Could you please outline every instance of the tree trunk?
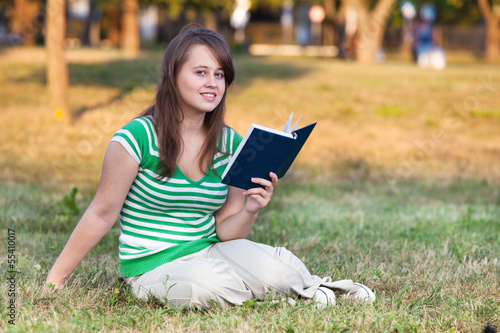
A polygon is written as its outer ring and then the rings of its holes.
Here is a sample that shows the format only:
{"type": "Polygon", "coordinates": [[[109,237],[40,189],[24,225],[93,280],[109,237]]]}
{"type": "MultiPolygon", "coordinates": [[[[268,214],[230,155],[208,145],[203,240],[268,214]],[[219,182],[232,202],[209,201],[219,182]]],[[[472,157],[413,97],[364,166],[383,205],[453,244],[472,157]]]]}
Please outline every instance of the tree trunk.
{"type": "Polygon", "coordinates": [[[478,4],[482,15],[486,22],[486,33],[485,56],[487,61],[492,63],[500,61],[500,15],[492,10],[488,4],[487,0],[478,0],[478,4]]]}
{"type": "Polygon", "coordinates": [[[109,44],[109,46],[118,47],[120,43],[120,30],[119,32],[120,21],[119,8],[113,5],[108,4],[108,5],[103,6],[102,28],[105,38],[105,42],[109,44]]]}
{"type": "Polygon", "coordinates": [[[323,2],[325,10],[325,19],[323,23],[323,45],[330,46],[335,44],[335,0],[324,0],[323,2]]]}
{"type": "Polygon", "coordinates": [[[486,48],[486,58],[488,62],[500,62],[500,17],[496,15],[487,25],[486,48]]]}
{"type": "Polygon", "coordinates": [[[54,113],[55,117],[66,122],[70,121],[68,102],[69,78],[64,46],[66,26],[65,13],[65,1],[55,0],[48,0],[47,5],[47,22],[46,41],[47,59],[46,70],[50,108],[54,113]]]}
{"type": "Polygon", "coordinates": [[[96,0],[90,0],[90,5],[89,14],[85,21],[84,27],[82,33],[81,42],[82,40],[82,45],[90,46],[94,47],[100,45],[100,29],[102,13],[101,9],[96,6],[96,0]]]}
{"type": "Polygon", "coordinates": [[[40,1],[20,0],[14,0],[14,4],[11,16],[11,30],[15,35],[19,36],[21,44],[28,46],[32,46],[35,45],[37,35],[41,28],[36,18],[40,10],[40,1]]]}
{"type": "Polygon", "coordinates": [[[101,26],[102,14],[102,10],[98,8],[96,8],[92,13],[92,20],[90,25],[89,34],[89,42],[91,46],[99,46],[101,43],[101,26]]]}
{"type": "Polygon", "coordinates": [[[379,0],[372,12],[368,12],[368,7],[365,1],[361,7],[360,5],[359,20],[359,25],[357,45],[357,61],[361,63],[372,63],[375,61],[377,52],[381,49],[383,37],[388,19],[391,11],[396,1],[397,0],[379,0]]]}
{"type": "Polygon", "coordinates": [[[138,20],[138,0],[123,0],[122,5],[122,32],[121,45],[123,50],[129,55],[134,57],[138,55],[140,47],[139,29],[138,20]]]}

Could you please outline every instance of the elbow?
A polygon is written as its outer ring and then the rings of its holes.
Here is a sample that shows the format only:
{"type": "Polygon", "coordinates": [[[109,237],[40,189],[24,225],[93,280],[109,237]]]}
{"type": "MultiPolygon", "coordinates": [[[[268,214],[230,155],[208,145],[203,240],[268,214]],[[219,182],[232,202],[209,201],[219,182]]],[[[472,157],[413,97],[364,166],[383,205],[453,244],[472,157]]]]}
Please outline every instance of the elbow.
{"type": "Polygon", "coordinates": [[[224,236],[225,235],[221,236],[217,235],[217,237],[220,242],[224,242],[229,241],[240,239],[244,239],[247,237],[245,236],[230,235],[224,236]]]}
{"type": "Polygon", "coordinates": [[[223,242],[228,241],[246,238],[250,232],[250,230],[229,230],[221,228],[216,228],[216,235],[219,241],[223,242]]]}
{"type": "Polygon", "coordinates": [[[90,215],[92,218],[91,220],[95,221],[102,225],[105,228],[110,229],[114,225],[118,218],[120,210],[118,209],[113,209],[109,207],[105,207],[101,208],[97,207],[91,205],[86,213],[90,215]]]}

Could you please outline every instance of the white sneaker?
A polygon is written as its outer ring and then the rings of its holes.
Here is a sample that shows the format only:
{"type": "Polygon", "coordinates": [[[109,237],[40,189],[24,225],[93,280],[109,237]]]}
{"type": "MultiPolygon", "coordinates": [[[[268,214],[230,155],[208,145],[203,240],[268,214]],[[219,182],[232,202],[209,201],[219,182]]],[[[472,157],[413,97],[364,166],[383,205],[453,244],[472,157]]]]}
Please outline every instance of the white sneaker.
{"type": "Polygon", "coordinates": [[[325,287],[318,287],[316,291],[316,292],[313,297],[314,302],[316,303],[316,307],[319,309],[323,309],[328,306],[335,305],[336,303],[335,296],[334,292],[330,289],[325,287]]]}
{"type": "Polygon", "coordinates": [[[346,295],[347,298],[365,301],[369,303],[373,303],[376,299],[376,297],[372,290],[366,286],[362,284],[358,283],[353,283],[353,288],[346,295]]]}

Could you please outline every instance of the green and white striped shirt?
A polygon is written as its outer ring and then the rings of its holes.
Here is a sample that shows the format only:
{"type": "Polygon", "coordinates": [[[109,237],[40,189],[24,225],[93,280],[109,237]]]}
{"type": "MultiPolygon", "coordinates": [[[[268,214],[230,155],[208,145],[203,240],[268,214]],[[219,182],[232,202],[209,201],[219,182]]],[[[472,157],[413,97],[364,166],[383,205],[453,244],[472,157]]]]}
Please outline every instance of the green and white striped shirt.
{"type": "Polygon", "coordinates": [[[223,131],[218,149],[229,154],[216,153],[213,163],[216,174],[210,169],[200,181],[195,182],[186,177],[178,167],[167,183],[165,178],[159,180],[157,171],[158,159],[157,137],[152,117],[142,117],[133,120],[114,134],[112,141],[120,142],[139,165],[139,172],[128,193],[120,214],[121,234],[119,240],[119,256],[120,272],[123,277],[137,276],[180,257],[197,252],[218,241],[215,231],[215,219],[214,214],[225,202],[227,195],[227,185],[222,184],[220,178],[232,155],[241,141],[241,137],[233,130],[227,127],[223,131]]]}

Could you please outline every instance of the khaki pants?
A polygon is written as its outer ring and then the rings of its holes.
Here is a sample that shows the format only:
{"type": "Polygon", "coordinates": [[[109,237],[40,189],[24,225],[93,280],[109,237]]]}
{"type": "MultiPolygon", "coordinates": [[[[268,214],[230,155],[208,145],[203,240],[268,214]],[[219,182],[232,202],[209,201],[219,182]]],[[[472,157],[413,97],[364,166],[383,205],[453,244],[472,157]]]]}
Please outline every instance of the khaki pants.
{"type": "Polygon", "coordinates": [[[214,300],[223,308],[235,305],[241,305],[244,301],[254,299],[264,300],[269,292],[274,296],[279,296],[283,297],[296,295],[306,298],[312,298],[318,287],[322,285],[341,292],[348,292],[352,287],[352,281],[348,280],[333,282],[310,274],[304,264],[294,255],[284,248],[275,248],[267,245],[255,243],[244,239],[216,243],[199,252],[162,265],[153,270],[132,278],[127,278],[127,282],[131,285],[133,293],[139,298],[146,299],[151,295],[163,301],[168,298],[168,303],[173,306],[195,306],[199,308],[209,308],[214,300]]]}

